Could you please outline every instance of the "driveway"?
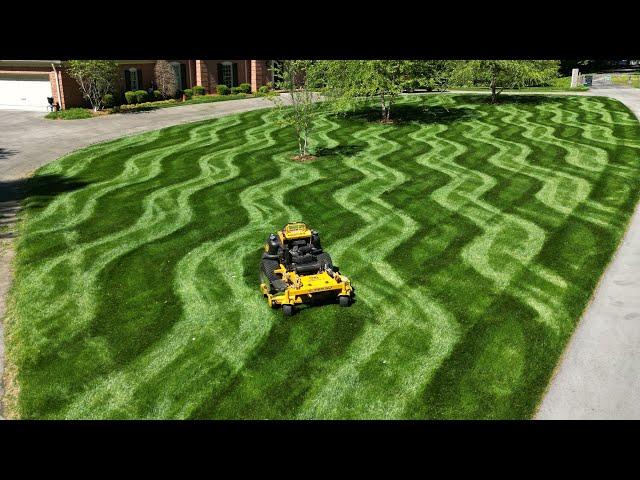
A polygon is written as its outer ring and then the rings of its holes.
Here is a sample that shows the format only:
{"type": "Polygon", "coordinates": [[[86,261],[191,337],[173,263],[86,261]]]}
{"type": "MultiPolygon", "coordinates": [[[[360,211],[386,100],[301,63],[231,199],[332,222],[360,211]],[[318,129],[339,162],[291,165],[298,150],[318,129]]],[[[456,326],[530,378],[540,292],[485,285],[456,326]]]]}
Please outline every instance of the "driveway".
{"type": "Polygon", "coordinates": [[[189,122],[272,106],[272,102],[264,98],[253,98],[212,103],[174,107],[142,112],[112,115],[80,120],[48,120],[43,118],[43,113],[35,112],[0,110],[0,181],[22,177],[41,166],[67,153],[94,143],[119,137],[158,129],[172,125],[189,122]]]}
{"type": "Polygon", "coordinates": [[[43,118],[43,113],[22,111],[0,110],[0,420],[3,414],[2,408],[4,368],[3,320],[6,312],[6,299],[12,278],[11,264],[14,256],[13,241],[13,225],[20,197],[19,190],[23,179],[37,168],[68,153],[94,143],[183,123],[190,122],[273,106],[272,102],[264,98],[245,99],[160,109],[144,112],[113,115],[80,120],[48,120],[43,118]]]}

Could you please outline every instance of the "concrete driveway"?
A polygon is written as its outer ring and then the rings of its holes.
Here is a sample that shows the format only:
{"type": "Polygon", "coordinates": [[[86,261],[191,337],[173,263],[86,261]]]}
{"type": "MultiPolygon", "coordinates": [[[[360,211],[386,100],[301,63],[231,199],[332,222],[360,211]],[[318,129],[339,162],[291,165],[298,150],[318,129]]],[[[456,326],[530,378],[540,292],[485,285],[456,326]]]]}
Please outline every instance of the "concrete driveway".
{"type": "Polygon", "coordinates": [[[80,120],[48,120],[43,118],[44,113],[6,110],[0,110],[0,181],[22,177],[39,167],[65,154],[93,143],[179,124],[272,106],[272,102],[264,98],[249,98],[213,103],[182,106],[135,113],[112,115],[80,120]]]}
{"type": "Polygon", "coordinates": [[[3,416],[2,401],[4,394],[4,362],[3,321],[6,310],[6,300],[12,277],[11,264],[14,257],[13,240],[13,227],[20,197],[19,191],[23,179],[36,169],[66,154],[94,143],[183,123],[192,122],[252,110],[272,107],[273,103],[263,97],[160,109],[144,112],[112,115],[80,120],[46,120],[43,113],[23,111],[0,110],[0,420],[3,416]]]}

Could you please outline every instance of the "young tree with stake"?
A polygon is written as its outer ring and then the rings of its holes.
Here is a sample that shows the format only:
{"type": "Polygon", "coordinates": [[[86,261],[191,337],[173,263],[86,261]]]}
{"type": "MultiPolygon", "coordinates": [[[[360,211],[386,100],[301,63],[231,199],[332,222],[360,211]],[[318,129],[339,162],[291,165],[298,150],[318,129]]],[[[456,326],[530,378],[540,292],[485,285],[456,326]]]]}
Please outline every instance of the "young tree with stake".
{"type": "Polygon", "coordinates": [[[273,95],[269,97],[275,104],[281,114],[280,120],[282,124],[293,127],[297,136],[299,152],[295,159],[301,161],[307,160],[312,157],[309,153],[309,135],[313,126],[313,122],[319,111],[320,107],[317,101],[318,99],[310,84],[310,72],[313,62],[306,60],[285,60],[280,62],[275,73],[280,78],[275,87],[287,91],[287,97],[273,95]],[[288,97],[289,101],[285,104],[284,99],[288,97]]]}

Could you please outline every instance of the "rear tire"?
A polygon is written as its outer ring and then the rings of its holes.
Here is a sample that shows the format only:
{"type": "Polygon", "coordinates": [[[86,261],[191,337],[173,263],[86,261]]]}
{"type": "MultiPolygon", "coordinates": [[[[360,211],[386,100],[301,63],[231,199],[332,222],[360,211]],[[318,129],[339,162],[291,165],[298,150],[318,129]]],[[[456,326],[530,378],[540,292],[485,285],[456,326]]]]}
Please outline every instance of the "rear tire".
{"type": "Polygon", "coordinates": [[[287,304],[283,304],[282,307],[283,315],[286,316],[292,316],[294,312],[294,308],[293,305],[287,304]]]}
{"type": "Polygon", "coordinates": [[[339,303],[341,307],[347,307],[350,305],[351,301],[350,297],[345,295],[341,295],[340,297],[339,295],[339,303]]]}

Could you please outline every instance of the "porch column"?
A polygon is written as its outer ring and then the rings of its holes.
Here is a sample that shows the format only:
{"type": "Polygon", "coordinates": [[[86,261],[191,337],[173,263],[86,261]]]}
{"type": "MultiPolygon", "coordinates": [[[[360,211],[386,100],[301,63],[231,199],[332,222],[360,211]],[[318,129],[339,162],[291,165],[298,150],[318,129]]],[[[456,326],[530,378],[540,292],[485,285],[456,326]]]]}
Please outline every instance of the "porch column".
{"type": "Polygon", "coordinates": [[[267,73],[268,73],[265,60],[251,60],[251,87],[253,92],[257,92],[258,88],[266,84],[267,82],[267,73]]]}
{"type": "Polygon", "coordinates": [[[211,93],[209,90],[209,80],[208,69],[205,60],[197,60],[195,65],[196,69],[196,85],[204,87],[207,93],[211,93]]]}

